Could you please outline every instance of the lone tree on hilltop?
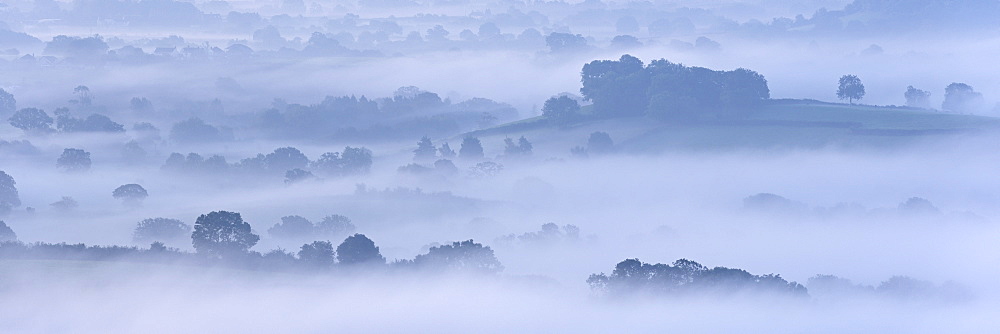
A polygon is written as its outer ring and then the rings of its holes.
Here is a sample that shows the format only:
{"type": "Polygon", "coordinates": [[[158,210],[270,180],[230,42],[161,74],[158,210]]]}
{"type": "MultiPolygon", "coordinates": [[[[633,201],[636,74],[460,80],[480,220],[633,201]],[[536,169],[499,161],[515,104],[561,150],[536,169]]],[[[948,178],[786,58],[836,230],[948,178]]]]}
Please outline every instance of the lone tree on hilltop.
{"type": "Polygon", "coordinates": [[[859,100],[863,98],[865,94],[865,89],[859,78],[855,75],[844,75],[839,80],[839,86],[837,92],[838,99],[848,99],[851,105],[855,99],[859,100]]]}

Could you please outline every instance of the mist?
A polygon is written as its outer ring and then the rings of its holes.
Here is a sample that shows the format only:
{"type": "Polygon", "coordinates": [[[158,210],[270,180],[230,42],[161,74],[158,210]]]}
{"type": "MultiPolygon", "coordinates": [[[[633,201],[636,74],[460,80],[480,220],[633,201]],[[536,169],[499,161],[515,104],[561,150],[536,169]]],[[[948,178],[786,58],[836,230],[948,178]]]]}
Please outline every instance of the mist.
{"type": "Polygon", "coordinates": [[[997,330],[1000,190],[1000,81],[991,64],[1000,54],[996,36],[1000,2],[829,0],[801,1],[603,1],[505,2],[393,0],[330,1],[243,1],[17,0],[0,4],[0,326],[4,333],[261,332],[809,332],[983,333],[997,330]]]}

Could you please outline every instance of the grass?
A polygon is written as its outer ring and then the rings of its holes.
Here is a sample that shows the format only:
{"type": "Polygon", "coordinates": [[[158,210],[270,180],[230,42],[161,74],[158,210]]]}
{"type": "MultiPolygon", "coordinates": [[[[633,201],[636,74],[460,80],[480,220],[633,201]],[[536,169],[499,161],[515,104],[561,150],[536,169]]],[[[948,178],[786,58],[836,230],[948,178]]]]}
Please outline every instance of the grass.
{"type": "Polygon", "coordinates": [[[559,142],[567,140],[553,137],[567,137],[578,142],[594,131],[607,131],[612,135],[621,150],[636,153],[670,150],[698,150],[775,148],[874,147],[896,147],[917,142],[934,136],[1000,130],[1000,118],[972,115],[952,114],[913,108],[839,104],[808,100],[774,100],[740,120],[696,123],[692,124],[671,124],[640,117],[583,120],[573,124],[552,126],[541,116],[470,133],[476,136],[502,135],[507,136],[525,135],[545,141],[559,142]]]}

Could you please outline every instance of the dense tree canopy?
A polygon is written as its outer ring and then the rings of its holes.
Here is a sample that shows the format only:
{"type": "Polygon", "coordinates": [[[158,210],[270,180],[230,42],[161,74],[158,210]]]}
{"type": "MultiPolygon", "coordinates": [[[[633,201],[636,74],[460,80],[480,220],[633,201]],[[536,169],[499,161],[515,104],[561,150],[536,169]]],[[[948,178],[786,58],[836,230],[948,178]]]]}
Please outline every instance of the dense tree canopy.
{"type": "Polygon", "coordinates": [[[40,109],[34,108],[25,108],[16,112],[9,119],[10,124],[15,127],[25,131],[35,133],[49,131],[54,121],[50,116],[40,109]]]}
{"type": "Polygon", "coordinates": [[[653,61],[645,67],[640,59],[624,54],[618,61],[598,60],[590,62],[583,67],[581,92],[587,100],[593,101],[594,113],[600,117],[640,116],[645,115],[666,121],[688,121],[717,118],[730,119],[753,111],[770,97],[766,79],[757,72],[742,68],[731,71],[716,71],[699,67],[689,67],[662,59],[653,61]]]}
{"type": "Polygon", "coordinates": [[[427,254],[423,254],[419,255],[413,260],[413,264],[423,269],[461,271],[465,272],[493,274],[502,271],[503,267],[500,262],[495,256],[493,250],[488,246],[477,243],[470,239],[466,241],[456,242],[449,244],[430,248],[427,254]]]}
{"type": "Polygon", "coordinates": [[[239,213],[224,211],[215,211],[210,213],[199,216],[196,221],[192,235],[192,243],[198,253],[214,257],[225,257],[239,255],[245,253],[259,241],[259,236],[252,232],[250,224],[244,221],[239,213]]]}
{"type": "Polygon", "coordinates": [[[565,123],[574,120],[579,115],[580,107],[577,101],[564,95],[565,96],[553,97],[546,100],[543,106],[542,111],[543,116],[555,123],[565,123]]]}
{"type": "Polygon", "coordinates": [[[794,296],[807,296],[806,288],[796,282],[789,282],[777,275],[754,275],[739,269],[721,267],[709,268],[691,260],[681,259],[671,264],[648,264],[635,259],[627,259],[617,264],[611,275],[593,274],[587,280],[593,289],[615,296],[646,295],[675,296],[694,293],[705,293],[723,295],[729,295],[746,292],[784,294],[794,296]]]}
{"type": "Polygon", "coordinates": [[[90,153],[81,149],[71,148],[66,148],[57,160],[56,166],[66,172],[81,172],[89,170],[92,164],[90,156],[90,153]]]}
{"type": "Polygon", "coordinates": [[[336,249],[336,257],[340,264],[345,265],[374,264],[385,264],[385,258],[379,253],[379,247],[375,246],[374,242],[362,234],[355,234],[346,238],[336,249]]]}

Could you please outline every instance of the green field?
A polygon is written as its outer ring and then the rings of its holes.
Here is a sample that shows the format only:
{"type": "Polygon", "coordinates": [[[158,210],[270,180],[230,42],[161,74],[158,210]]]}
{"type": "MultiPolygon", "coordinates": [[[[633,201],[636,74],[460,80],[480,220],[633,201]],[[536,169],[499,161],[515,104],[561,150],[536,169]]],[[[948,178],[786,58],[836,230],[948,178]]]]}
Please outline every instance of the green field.
{"type": "Polygon", "coordinates": [[[711,121],[683,124],[672,124],[641,117],[584,120],[576,123],[556,126],[548,124],[544,117],[536,117],[470,133],[475,136],[498,137],[513,137],[524,135],[531,139],[565,146],[582,145],[591,131],[604,131],[610,133],[622,151],[633,153],[653,153],[672,150],[719,150],[789,148],[793,149],[842,148],[889,148],[912,144],[934,138],[990,132],[1000,130],[1000,118],[955,114],[908,108],[837,104],[805,100],[779,100],[770,102],[761,109],[737,120],[711,121]]]}

